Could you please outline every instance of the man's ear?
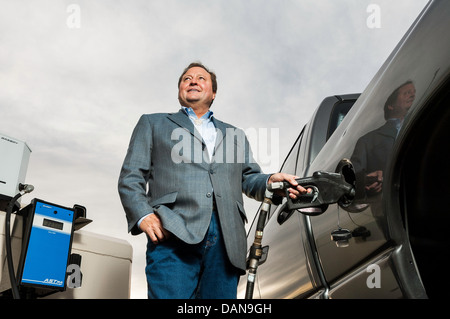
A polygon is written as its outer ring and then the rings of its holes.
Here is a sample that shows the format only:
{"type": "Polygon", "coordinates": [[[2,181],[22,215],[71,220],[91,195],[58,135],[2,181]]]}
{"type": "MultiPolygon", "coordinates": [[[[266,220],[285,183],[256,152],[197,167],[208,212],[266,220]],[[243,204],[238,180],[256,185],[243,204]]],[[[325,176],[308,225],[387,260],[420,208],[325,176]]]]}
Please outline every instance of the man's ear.
{"type": "Polygon", "coordinates": [[[215,99],[216,93],[213,93],[213,97],[209,107],[211,107],[211,106],[213,103],[215,99]]]}

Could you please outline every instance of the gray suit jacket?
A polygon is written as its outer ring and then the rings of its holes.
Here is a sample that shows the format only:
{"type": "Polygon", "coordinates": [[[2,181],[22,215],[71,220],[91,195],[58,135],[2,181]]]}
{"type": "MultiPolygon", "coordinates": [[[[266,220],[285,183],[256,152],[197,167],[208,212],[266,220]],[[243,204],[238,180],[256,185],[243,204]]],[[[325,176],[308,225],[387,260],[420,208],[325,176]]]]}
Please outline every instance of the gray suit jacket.
{"type": "Polygon", "coordinates": [[[178,113],[142,115],[133,132],[127,154],[119,177],[118,190],[127,217],[129,233],[137,234],[141,232],[137,225],[138,220],[149,213],[157,212],[163,222],[163,227],[186,243],[195,244],[203,240],[210,222],[213,205],[213,195],[215,199],[228,257],[233,265],[245,272],[245,263],[247,248],[244,223],[246,216],[244,209],[242,193],[259,201],[263,201],[268,175],[262,174],[259,165],[253,160],[248,142],[242,130],[213,118],[217,131],[215,153],[210,161],[204,142],[186,114],[181,109],[178,113]]]}

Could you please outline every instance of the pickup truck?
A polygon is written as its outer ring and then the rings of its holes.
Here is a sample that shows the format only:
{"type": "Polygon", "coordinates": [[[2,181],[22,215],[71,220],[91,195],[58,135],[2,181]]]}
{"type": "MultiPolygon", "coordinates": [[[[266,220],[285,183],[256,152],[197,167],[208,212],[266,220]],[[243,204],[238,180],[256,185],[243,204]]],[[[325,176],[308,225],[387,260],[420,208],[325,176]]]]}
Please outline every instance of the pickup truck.
{"type": "MultiPolygon", "coordinates": [[[[316,208],[287,211],[285,198],[280,205],[271,205],[264,224],[263,249],[265,255],[258,267],[254,287],[253,298],[273,299],[278,298],[444,298],[449,296],[449,277],[445,270],[450,261],[450,238],[447,233],[450,222],[450,209],[445,200],[450,194],[447,144],[450,139],[450,35],[450,2],[439,0],[429,2],[362,94],[337,95],[326,98],[303,128],[279,170],[304,178],[313,176],[315,172],[339,173],[355,188],[354,196],[344,204],[340,202],[316,208]]],[[[261,208],[248,230],[248,248],[252,245],[261,208]]],[[[238,288],[238,297],[243,298],[248,280],[243,275],[238,288]]]]}

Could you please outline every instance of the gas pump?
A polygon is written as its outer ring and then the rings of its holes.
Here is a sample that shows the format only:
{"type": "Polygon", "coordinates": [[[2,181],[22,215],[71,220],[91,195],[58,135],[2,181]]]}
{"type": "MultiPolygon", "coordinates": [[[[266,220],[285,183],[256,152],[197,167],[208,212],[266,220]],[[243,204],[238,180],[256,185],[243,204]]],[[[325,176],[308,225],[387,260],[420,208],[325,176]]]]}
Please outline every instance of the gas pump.
{"type": "MultiPolygon", "coordinates": [[[[16,300],[22,297],[33,298],[40,297],[57,292],[66,290],[69,273],[68,268],[81,277],[79,269],[81,262],[81,255],[71,254],[72,240],[74,231],[88,224],[92,221],[86,218],[86,208],[80,205],[75,205],[70,208],[34,198],[25,208],[21,209],[20,198],[24,195],[33,191],[35,187],[23,183],[25,177],[29,156],[31,151],[25,143],[4,135],[0,134],[0,209],[3,210],[7,202],[5,221],[5,232],[6,256],[12,295],[16,300]],[[16,275],[12,255],[11,230],[11,217],[12,213],[22,217],[23,222],[21,251],[16,275]],[[76,272],[74,266],[78,267],[76,272]]],[[[71,285],[71,288],[81,287],[81,278],[77,278],[77,285],[71,285]]]]}
{"type": "Polygon", "coordinates": [[[65,290],[66,284],[66,271],[71,250],[73,231],[73,226],[75,211],[72,209],[53,204],[34,198],[30,204],[20,212],[25,219],[21,255],[18,266],[18,271],[17,280],[19,285],[51,288],[60,291],[65,290]]]}
{"type": "MultiPolygon", "coordinates": [[[[16,275],[14,273],[14,267],[12,257],[10,226],[10,219],[16,201],[22,194],[20,193],[10,201],[7,211],[5,227],[7,261],[13,299],[19,299],[23,296],[42,297],[57,292],[67,290],[68,266],[73,266],[75,262],[79,268],[81,264],[81,256],[77,254],[71,254],[72,241],[76,220],[85,218],[85,207],[75,204],[73,208],[65,207],[34,198],[29,205],[17,212],[23,219],[22,247],[16,275]]],[[[81,278],[79,278],[77,288],[81,286],[81,278]]],[[[25,186],[32,190],[30,185],[25,186]]]]}

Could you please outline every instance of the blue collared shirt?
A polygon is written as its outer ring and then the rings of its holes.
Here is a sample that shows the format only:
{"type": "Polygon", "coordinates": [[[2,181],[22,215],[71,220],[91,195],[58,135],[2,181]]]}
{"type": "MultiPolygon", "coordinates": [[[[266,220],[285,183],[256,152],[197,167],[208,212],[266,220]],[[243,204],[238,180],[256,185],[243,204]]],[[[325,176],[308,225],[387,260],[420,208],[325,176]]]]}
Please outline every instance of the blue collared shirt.
{"type": "Polygon", "coordinates": [[[199,120],[192,108],[189,108],[182,106],[183,109],[189,117],[189,118],[194,125],[195,129],[198,131],[207,147],[210,161],[211,160],[214,150],[216,138],[217,134],[215,126],[212,120],[213,112],[209,111],[205,113],[199,120]]]}

